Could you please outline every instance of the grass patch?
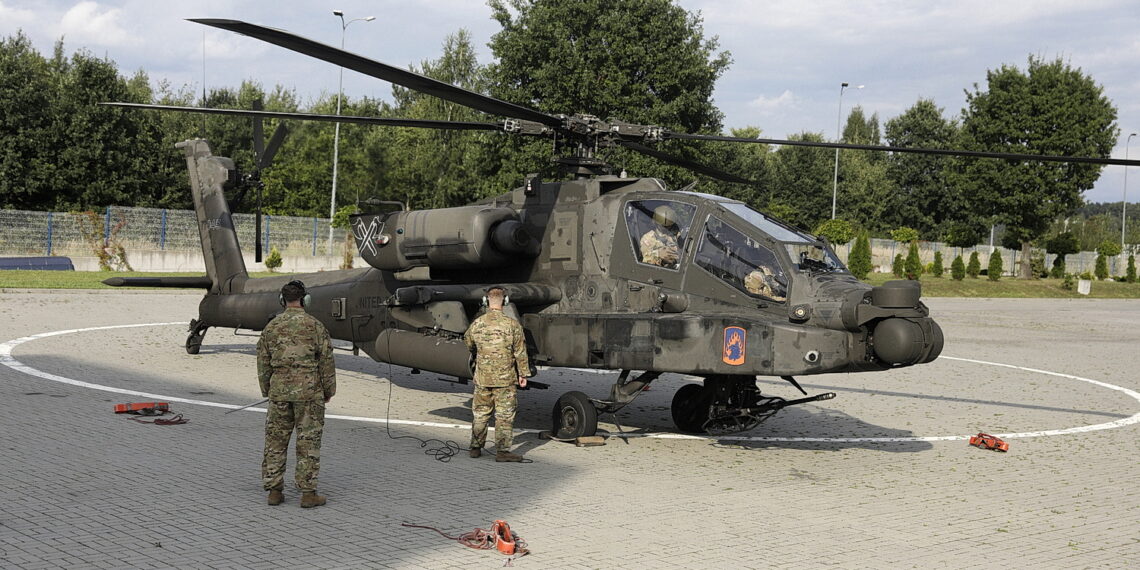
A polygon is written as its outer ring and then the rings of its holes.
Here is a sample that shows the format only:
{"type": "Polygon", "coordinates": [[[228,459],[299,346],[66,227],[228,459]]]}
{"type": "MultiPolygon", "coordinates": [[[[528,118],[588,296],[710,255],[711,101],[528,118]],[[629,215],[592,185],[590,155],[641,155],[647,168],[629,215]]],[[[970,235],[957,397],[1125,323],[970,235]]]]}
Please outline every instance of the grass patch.
{"type": "MultiPolygon", "coordinates": [[[[920,280],[924,297],[981,297],[1004,298],[1140,298],[1140,283],[1109,282],[1093,281],[1090,295],[1080,295],[1074,290],[1062,289],[1060,279],[1042,279],[1026,281],[1006,277],[996,282],[992,282],[983,277],[977,279],[967,278],[962,281],[956,281],[948,277],[936,278],[925,274],[920,280]]],[[[68,271],[5,270],[0,272],[0,288],[100,289],[116,289],[102,284],[103,280],[112,277],[200,276],[204,273],[95,272],[68,271]]],[[[892,274],[874,273],[865,281],[872,285],[880,285],[887,281],[896,279],[892,274]]],[[[263,277],[286,274],[265,272],[253,272],[250,277],[263,277]]]]}
{"type": "MultiPolygon", "coordinates": [[[[79,271],[17,270],[2,270],[0,274],[0,288],[14,288],[83,289],[129,289],[112,287],[103,284],[102,280],[114,277],[196,277],[204,275],[204,272],[177,273],[127,272],[119,272],[101,271],[97,272],[79,271]]],[[[263,277],[273,275],[285,275],[266,272],[250,273],[251,277],[263,277]]]]}
{"type": "MultiPolygon", "coordinates": [[[[939,278],[924,274],[920,279],[923,297],[975,297],[998,298],[1140,298],[1140,283],[1130,283],[1106,281],[1093,281],[1089,295],[1077,294],[1076,289],[1068,290],[1062,288],[1062,279],[1050,279],[1022,280],[1009,277],[1004,277],[997,282],[990,281],[983,276],[976,279],[968,277],[961,281],[957,281],[947,276],[939,278]]],[[[889,273],[876,273],[870,275],[865,281],[873,285],[880,285],[888,281],[898,279],[889,273]]]]}

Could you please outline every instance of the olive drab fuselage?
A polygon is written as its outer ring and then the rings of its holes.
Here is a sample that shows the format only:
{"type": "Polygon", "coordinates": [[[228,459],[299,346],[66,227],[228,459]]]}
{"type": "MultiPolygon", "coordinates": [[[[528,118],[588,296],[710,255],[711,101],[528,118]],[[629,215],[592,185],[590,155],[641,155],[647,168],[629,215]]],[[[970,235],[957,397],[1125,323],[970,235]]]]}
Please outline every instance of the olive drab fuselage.
{"type": "Polygon", "coordinates": [[[470,379],[470,354],[461,337],[482,309],[480,300],[491,285],[503,285],[511,301],[504,310],[522,324],[533,366],[594,368],[624,371],[605,406],[618,409],[636,396],[634,388],[667,371],[730,381],[737,389],[758,375],[786,377],[849,371],[879,370],[928,362],[938,357],[944,339],[919,298],[917,284],[896,281],[874,288],[853,278],[823,242],[735,201],[707,194],[667,190],[658,179],[605,176],[532,184],[470,206],[432,210],[358,214],[350,221],[358,249],[368,268],[262,278],[248,277],[223,190],[237,177],[231,160],[212,156],[205,140],[180,143],[187,157],[208,274],[200,285],[210,287],[192,324],[186,350],[196,349],[209,326],[261,330],[281,309],[277,294],[288,280],[302,279],[312,299],[305,310],[323,323],[331,335],[380,361],[470,379]],[[674,218],[667,229],[677,245],[676,263],[660,264],[642,255],[645,233],[660,230],[653,213],[666,205],[674,218]],[[628,384],[626,374],[643,370],[642,379],[628,384]]]}
{"type": "MultiPolygon", "coordinates": [[[[917,298],[897,309],[871,305],[871,287],[852,277],[817,240],[746,208],[743,204],[706,194],[667,191],[659,180],[607,176],[539,185],[529,194],[522,188],[476,205],[458,208],[355,216],[352,225],[361,255],[369,263],[385,267],[323,272],[300,276],[314,299],[308,311],[324,323],[334,338],[350,342],[378,360],[469,378],[466,349],[458,339],[479,311],[479,300],[489,284],[504,284],[527,335],[535,365],[714,374],[787,376],[887,368],[933,360],[941,346],[941,333],[917,298]],[[652,221],[652,208],[663,203],[673,205],[680,215],[680,260],[675,269],[639,261],[637,243],[652,221]],[[889,362],[875,354],[874,325],[889,319],[905,320],[901,342],[918,347],[905,353],[903,361],[889,362]],[[785,298],[781,301],[753,294],[741,285],[756,261],[769,265],[785,298]],[[506,247],[497,243],[494,232],[506,223],[513,228],[506,247]],[[791,259],[796,250],[815,250],[823,261],[791,259]],[[765,228],[741,216],[741,212],[762,222],[765,228]],[[709,260],[716,256],[730,260],[726,264],[709,260]],[[735,279],[724,272],[739,267],[735,279]]],[[[201,303],[199,323],[260,330],[279,311],[276,293],[292,276],[249,279],[245,274],[231,224],[219,223],[229,212],[203,214],[203,231],[211,236],[213,266],[230,268],[201,303]]],[[[208,181],[219,195],[224,175],[208,181]]],[[[192,156],[191,165],[217,159],[192,156]]],[[[224,209],[224,202],[213,201],[213,210],[224,209]]]]}

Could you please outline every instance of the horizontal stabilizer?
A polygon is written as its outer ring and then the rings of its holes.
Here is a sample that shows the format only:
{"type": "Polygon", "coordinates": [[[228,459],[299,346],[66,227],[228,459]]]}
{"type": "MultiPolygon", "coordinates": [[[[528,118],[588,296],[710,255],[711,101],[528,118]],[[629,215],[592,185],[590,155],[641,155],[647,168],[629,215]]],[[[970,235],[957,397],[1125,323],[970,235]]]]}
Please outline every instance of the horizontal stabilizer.
{"type": "Polygon", "coordinates": [[[193,288],[208,289],[212,287],[212,281],[207,275],[198,277],[118,277],[108,278],[102,282],[106,285],[116,287],[144,287],[167,288],[193,288]]]}

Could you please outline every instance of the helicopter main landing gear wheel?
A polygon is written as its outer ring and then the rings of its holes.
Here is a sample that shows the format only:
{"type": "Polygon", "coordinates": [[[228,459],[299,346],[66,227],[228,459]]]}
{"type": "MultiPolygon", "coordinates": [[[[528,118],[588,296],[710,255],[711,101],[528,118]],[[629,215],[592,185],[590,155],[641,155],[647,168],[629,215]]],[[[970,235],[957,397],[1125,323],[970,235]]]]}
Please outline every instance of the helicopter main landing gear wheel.
{"type": "Polygon", "coordinates": [[[553,409],[552,420],[552,435],[558,439],[575,439],[581,437],[595,435],[597,427],[597,411],[594,405],[586,395],[579,391],[571,391],[560,396],[553,409]]]}
{"type": "Polygon", "coordinates": [[[680,431],[690,433],[699,433],[704,432],[704,427],[710,417],[710,406],[713,395],[710,390],[706,390],[704,386],[699,384],[685,384],[675,394],[671,404],[671,414],[675,425],[680,431]]]}
{"type": "Polygon", "coordinates": [[[673,420],[678,429],[683,432],[716,435],[724,435],[748,431],[767,420],[784,408],[795,405],[831,399],[836,395],[830,392],[793,400],[761,395],[754,376],[713,375],[705,378],[704,385],[690,384],[682,386],[673,397],[671,408],[673,420]]]}

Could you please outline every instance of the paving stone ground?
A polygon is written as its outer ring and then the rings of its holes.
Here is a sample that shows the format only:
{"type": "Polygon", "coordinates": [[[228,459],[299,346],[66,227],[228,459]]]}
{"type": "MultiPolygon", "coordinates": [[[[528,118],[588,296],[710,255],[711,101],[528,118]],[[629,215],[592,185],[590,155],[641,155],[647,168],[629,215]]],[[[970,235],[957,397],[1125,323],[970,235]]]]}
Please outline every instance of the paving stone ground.
{"type": "MultiPolygon", "coordinates": [[[[489,456],[436,461],[415,438],[467,442],[469,388],[346,353],[337,354],[339,390],[326,427],[320,485],[329,505],[303,511],[291,487],[285,505],[268,507],[258,479],[264,413],[223,408],[259,400],[253,349],[256,338],[210,329],[200,355],[186,355],[182,346],[198,295],[157,292],[30,291],[0,289],[0,420],[0,568],[498,568],[509,561],[497,553],[466,548],[429,530],[402,527],[401,522],[429,525],[453,536],[504,518],[528,543],[532,554],[510,561],[514,567],[547,568],[1140,568],[1140,442],[1135,417],[1140,411],[1140,301],[928,299],[948,338],[942,358],[932,364],[884,373],[846,374],[799,378],[808,392],[835,391],[837,399],[791,408],[739,439],[670,438],[669,399],[690,378],[666,374],[617,418],[604,414],[600,429],[610,435],[605,446],[585,448],[537,439],[558,396],[569,389],[604,396],[613,377],[577,370],[543,370],[538,377],[552,389],[522,391],[516,444],[533,464],[498,464],[489,456]],[[176,426],[144,425],[112,413],[114,403],[166,399],[191,422],[176,426]],[[1010,453],[983,452],[960,439],[981,431],[1009,435],[1010,453]],[[1114,422],[1126,425],[1086,431],[1072,429],[1114,422]]],[[[763,391],[790,398],[799,394],[785,382],[764,380],[763,391]]]]}

